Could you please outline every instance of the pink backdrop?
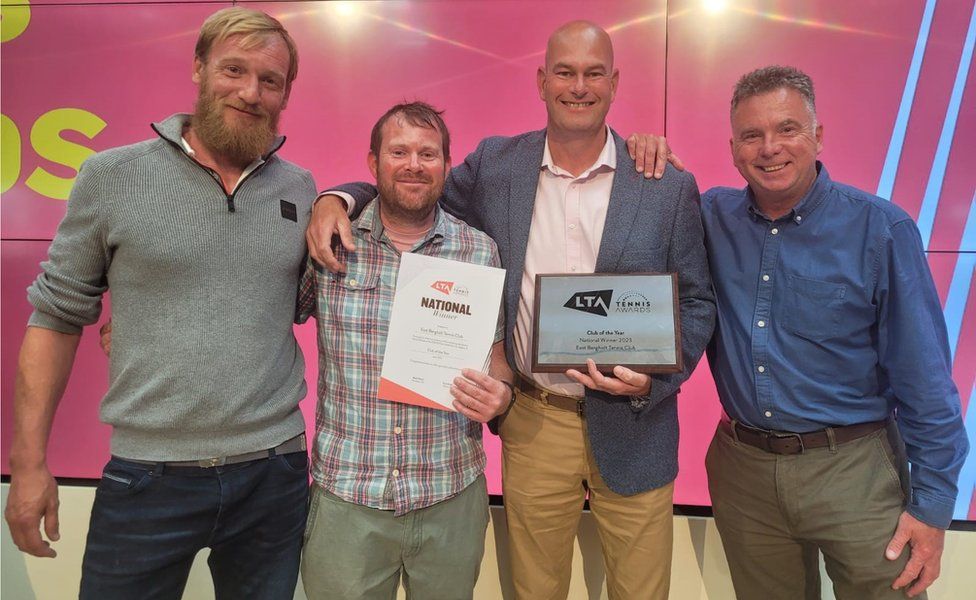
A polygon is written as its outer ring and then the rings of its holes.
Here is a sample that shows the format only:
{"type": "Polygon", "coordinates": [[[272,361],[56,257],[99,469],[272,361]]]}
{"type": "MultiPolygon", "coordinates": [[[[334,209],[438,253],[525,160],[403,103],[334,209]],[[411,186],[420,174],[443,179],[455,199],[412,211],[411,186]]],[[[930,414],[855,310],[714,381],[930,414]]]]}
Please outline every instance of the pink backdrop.
{"type": "MultiPolygon", "coordinates": [[[[887,165],[894,165],[890,197],[915,216],[931,214],[930,262],[946,308],[955,355],[954,376],[967,406],[976,374],[976,299],[970,291],[976,235],[973,201],[976,184],[976,126],[965,41],[973,29],[971,0],[942,0],[928,19],[925,2],[823,0],[819,2],[660,0],[600,2],[474,0],[462,2],[283,2],[247,3],[280,17],[301,49],[301,70],[280,128],[289,138],[281,154],[311,169],[320,186],[369,176],[365,164],[369,130],[378,115],[400,99],[425,99],[445,109],[458,159],[471,151],[482,137],[542,128],[546,116],[533,82],[549,30],[572,18],[590,18],[611,31],[622,79],[609,122],[620,132],[665,132],[704,190],[718,184],[743,185],[728,156],[728,96],[738,75],[769,63],[794,64],[810,73],[817,84],[819,115],[825,127],[825,162],[834,178],[874,192],[883,186],[887,165]],[[919,64],[916,89],[904,99],[920,37],[928,42],[919,64]],[[903,143],[893,143],[899,114],[906,114],[903,143]],[[933,197],[930,181],[941,172],[933,197]],[[901,149],[892,164],[891,148],[901,149]]],[[[189,76],[197,26],[221,3],[102,4],[67,0],[3,8],[2,88],[3,139],[2,256],[2,461],[6,474],[16,353],[30,309],[23,290],[35,276],[64,209],[63,195],[86,153],[150,137],[149,122],[191,108],[196,93],[189,76]]],[[[97,421],[96,406],[106,386],[106,365],[92,330],[86,333],[53,433],[49,459],[56,476],[97,478],[108,453],[108,429],[97,421]]],[[[683,387],[680,405],[682,433],[676,503],[708,504],[702,458],[720,412],[706,364],[683,387]]],[[[971,509],[975,465],[970,461],[963,479],[958,518],[976,518],[971,509]]],[[[306,375],[312,390],[316,378],[313,324],[297,330],[311,367],[306,375]]],[[[490,492],[500,493],[498,439],[488,435],[490,492]]],[[[302,404],[311,425],[314,398],[302,404]]]]}

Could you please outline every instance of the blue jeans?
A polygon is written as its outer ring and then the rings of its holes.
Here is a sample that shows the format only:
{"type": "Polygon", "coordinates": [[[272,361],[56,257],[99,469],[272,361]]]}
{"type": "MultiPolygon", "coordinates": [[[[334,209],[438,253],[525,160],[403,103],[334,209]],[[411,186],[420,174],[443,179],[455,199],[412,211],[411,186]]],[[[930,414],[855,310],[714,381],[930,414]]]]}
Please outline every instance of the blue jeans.
{"type": "Polygon", "coordinates": [[[308,500],[308,454],[298,452],[233,465],[205,468],[142,464],[113,457],[106,466],[96,492],[82,568],[80,598],[98,600],[129,599],[180,599],[195,555],[204,547],[211,548],[209,563],[217,599],[249,599],[292,600],[297,581],[308,500]]]}

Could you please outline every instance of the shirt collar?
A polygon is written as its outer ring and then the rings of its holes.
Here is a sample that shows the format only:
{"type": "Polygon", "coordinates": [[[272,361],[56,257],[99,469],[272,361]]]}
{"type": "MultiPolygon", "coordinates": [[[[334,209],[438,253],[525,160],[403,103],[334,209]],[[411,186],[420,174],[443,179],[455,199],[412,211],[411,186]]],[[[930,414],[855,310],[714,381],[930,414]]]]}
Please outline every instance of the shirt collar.
{"type": "Polygon", "coordinates": [[[541,168],[547,170],[555,175],[571,177],[575,179],[585,179],[598,170],[603,171],[607,170],[611,171],[615,171],[617,149],[613,135],[608,125],[606,125],[606,142],[600,154],[594,164],[587,169],[577,177],[574,177],[567,171],[554,164],[549,147],[548,134],[546,137],[541,168]]]}
{"type": "MultiPolygon", "coordinates": [[[[371,238],[378,243],[382,240],[385,229],[379,214],[379,196],[377,195],[363,210],[355,222],[356,227],[366,236],[371,238]]],[[[422,244],[432,240],[439,243],[447,236],[447,223],[439,204],[435,204],[435,212],[434,223],[423,240],[422,244]]]]}
{"type": "MultiPolygon", "coordinates": [[[[247,166],[243,171],[238,181],[238,183],[250,173],[265,162],[264,157],[259,157],[247,166]]],[[[180,144],[185,153],[196,161],[196,154],[194,149],[190,145],[184,136],[181,135],[179,139],[180,144]]]]}
{"type": "MultiPolygon", "coordinates": [[[[790,220],[800,226],[816,208],[821,205],[823,201],[827,196],[832,184],[827,170],[821,162],[817,160],[816,167],[818,174],[813,184],[801,200],[785,215],[776,220],[790,220]]],[[[755,197],[751,189],[747,185],[745,191],[748,202],[748,212],[754,220],[761,219],[768,219],[762,213],[756,204],[755,197]]]]}

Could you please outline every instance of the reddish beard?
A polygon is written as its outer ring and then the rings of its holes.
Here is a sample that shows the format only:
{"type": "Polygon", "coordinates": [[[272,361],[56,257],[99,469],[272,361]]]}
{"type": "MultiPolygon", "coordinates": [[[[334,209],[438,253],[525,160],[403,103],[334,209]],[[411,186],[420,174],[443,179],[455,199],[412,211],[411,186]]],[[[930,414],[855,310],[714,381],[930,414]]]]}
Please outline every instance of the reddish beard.
{"type": "Polygon", "coordinates": [[[229,125],[224,117],[225,105],[215,98],[205,81],[201,86],[192,121],[192,125],[194,132],[204,145],[214,152],[241,166],[247,166],[268,151],[277,136],[279,113],[270,114],[257,107],[238,107],[261,116],[255,122],[246,126],[229,125]]]}
{"type": "MultiPolygon", "coordinates": [[[[395,177],[384,177],[382,173],[377,179],[377,186],[380,198],[385,201],[382,205],[385,213],[405,221],[420,221],[427,217],[440,197],[443,190],[443,182],[428,188],[423,194],[417,195],[404,193],[397,187],[395,177]]],[[[415,177],[403,176],[400,180],[421,183],[432,183],[432,178],[428,175],[420,175],[415,177]]]]}

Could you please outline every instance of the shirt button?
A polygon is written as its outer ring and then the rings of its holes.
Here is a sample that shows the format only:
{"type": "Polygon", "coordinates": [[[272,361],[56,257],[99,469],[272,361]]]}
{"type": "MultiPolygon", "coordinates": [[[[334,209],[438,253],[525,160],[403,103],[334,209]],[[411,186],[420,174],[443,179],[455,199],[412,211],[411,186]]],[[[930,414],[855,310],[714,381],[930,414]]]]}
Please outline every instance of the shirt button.
{"type": "MultiPolygon", "coordinates": [[[[392,472],[392,476],[394,477],[398,477],[400,475],[400,471],[398,469],[394,469],[392,472]]],[[[769,416],[768,413],[767,416],[769,416]]]]}
{"type": "Polygon", "coordinates": [[[355,287],[358,285],[358,281],[355,279],[351,279],[348,281],[348,285],[351,287],[355,287]]]}
{"type": "Polygon", "coordinates": [[[575,272],[577,270],[576,266],[572,266],[571,265],[570,270],[575,272]]]}
{"type": "Polygon", "coordinates": [[[762,274],[762,279],[764,282],[768,282],[770,278],[768,274],[764,274],[763,276],[762,274]]]}
{"type": "Polygon", "coordinates": [[[779,231],[778,232],[778,228],[774,228],[769,232],[773,235],[777,235],[779,231]]]}
{"type": "Polygon", "coordinates": [[[568,228],[572,230],[573,229],[575,229],[576,225],[571,223],[571,224],[568,225],[568,228]]]}
{"type": "Polygon", "coordinates": [[[764,328],[766,324],[764,320],[759,320],[757,323],[758,327],[763,328],[764,328]]]}
{"type": "Polygon", "coordinates": [[[764,373],[765,371],[765,367],[761,365],[757,367],[758,372],[760,373],[764,373]]]}
{"type": "Polygon", "coordinates": [[[770,411],[765,411],[764,414],[764,416],[768,418],[772,417],[772,412],[770,411]]]}
{"type": "Polygon", "coordinates": [[[795,218],[795,222],[800,223],[802,220],[802,216],[798,215],[796,215],[795,218]]]}
{"type": "Polygon", "coordinates": [[[402,433],[402,429],[400,426],[396,426],[394,429],[394,433],[398,435],[402,433]]]}

